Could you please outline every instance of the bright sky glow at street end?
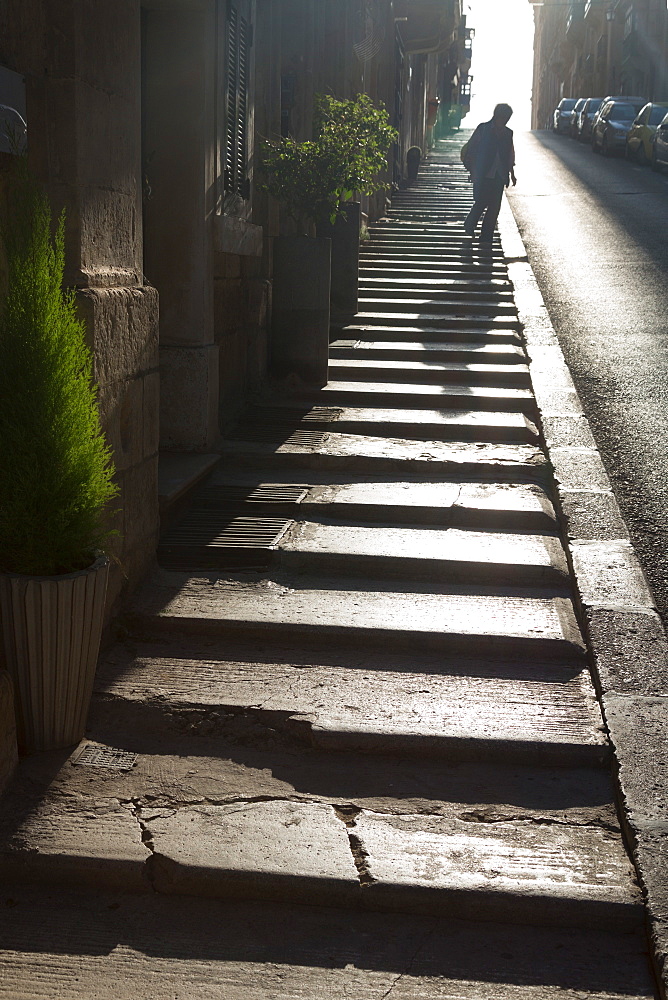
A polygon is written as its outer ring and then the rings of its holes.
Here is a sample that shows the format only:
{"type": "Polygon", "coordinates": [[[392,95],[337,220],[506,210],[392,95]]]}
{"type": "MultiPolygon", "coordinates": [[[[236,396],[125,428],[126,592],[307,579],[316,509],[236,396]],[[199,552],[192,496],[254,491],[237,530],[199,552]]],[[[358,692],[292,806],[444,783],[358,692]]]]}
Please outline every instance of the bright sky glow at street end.
{"type": "Polygon", "coordinates": [[[464,11],[467,16],[467,26],[475,28],[476,33],[473,42],[471,111],[463,121],[464,127],[475,127],[479,122],[491,119],[494,106],[499,102],[509,103],[515,111],[509,125],[516,131],[530,130],[531,124],[531,101],[534,27],[532,5],[526,0],[465,0],[464,11]]]}

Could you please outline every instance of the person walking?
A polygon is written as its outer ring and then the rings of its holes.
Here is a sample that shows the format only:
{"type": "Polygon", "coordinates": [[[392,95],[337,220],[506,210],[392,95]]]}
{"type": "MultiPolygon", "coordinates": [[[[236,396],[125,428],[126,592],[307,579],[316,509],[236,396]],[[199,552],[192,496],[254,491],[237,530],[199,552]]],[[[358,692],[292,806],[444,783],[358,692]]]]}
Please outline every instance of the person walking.
{"type": "Polygon", "coordinates": [[[468,236],[473,237],[478,223],[483,216],[480,237],[481,246],[491,247],[502,199],[504,188],[516,183],[514,168],[515,158],[512,130],[506,126],[513,112],[509,105],[501,103],[496,106],[491,120],[478,125],[467,145],[464,157],[464,165],[471,175],[473,183],[474,204],[464,223],[464,230],[468,236]]]}

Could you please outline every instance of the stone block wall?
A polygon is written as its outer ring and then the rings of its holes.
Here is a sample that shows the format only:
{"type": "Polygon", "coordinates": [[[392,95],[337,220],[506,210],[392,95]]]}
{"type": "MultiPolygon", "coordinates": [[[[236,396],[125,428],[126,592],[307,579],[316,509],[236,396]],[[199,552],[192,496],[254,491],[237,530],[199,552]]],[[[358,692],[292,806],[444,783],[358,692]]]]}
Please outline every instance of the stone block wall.
{"type": "Polygon", "coordinates": [[[156,291],[145,283],[143,274],[141,160],[141,0],[0,0],[0,64],[25,77],[29,167],[46,185],[54,212],[66,211],[66,284],[77,287],[78,302],[94,357],[94,375],[98,384],[101,420],[113,452],[120,492],[110,523],[118,532],[109,547],[114,558],[108,598],[108,617],[123,594],[141,578],[153,559],[158,528],[157,483],[157,440],[159,425],[158,304],[156,291]]]}

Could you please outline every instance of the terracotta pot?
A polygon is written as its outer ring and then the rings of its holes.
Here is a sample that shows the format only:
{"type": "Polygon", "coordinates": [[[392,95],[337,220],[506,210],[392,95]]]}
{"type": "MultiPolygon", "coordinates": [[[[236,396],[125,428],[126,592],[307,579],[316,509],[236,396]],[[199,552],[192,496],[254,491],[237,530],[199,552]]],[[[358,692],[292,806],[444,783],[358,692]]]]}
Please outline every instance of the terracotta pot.
{"type": "Polygon", "coordinates": [[[83,735],[92,692],[103,623],[109,564],[107,556],[100,556],[88,569],[58,576],[38,577],[0,572],[0,618],[5,664],[14,682],[18,742],[21,750],[27,753],[62,748],[78,743],[83,735]]]}

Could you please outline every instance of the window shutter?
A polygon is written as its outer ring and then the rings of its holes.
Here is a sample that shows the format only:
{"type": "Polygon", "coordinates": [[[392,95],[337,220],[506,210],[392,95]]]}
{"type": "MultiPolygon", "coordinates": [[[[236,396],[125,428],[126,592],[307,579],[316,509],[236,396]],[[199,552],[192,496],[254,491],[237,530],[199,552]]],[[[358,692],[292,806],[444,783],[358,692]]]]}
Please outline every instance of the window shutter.
{"type": "Polygon", "coordinates": [[[227,193],[236,193],[246,200],[250,195],[250,184],[246,174],[247,143],[248,135],[248,94],[250,51],[252,40],[252,31],[248,20],[240,14],[237,6],[231,3],[228,8],[227,43],[227,66],[226,70],[227,82],[227,99],[226,112],[224,188],[227,193]]]}

